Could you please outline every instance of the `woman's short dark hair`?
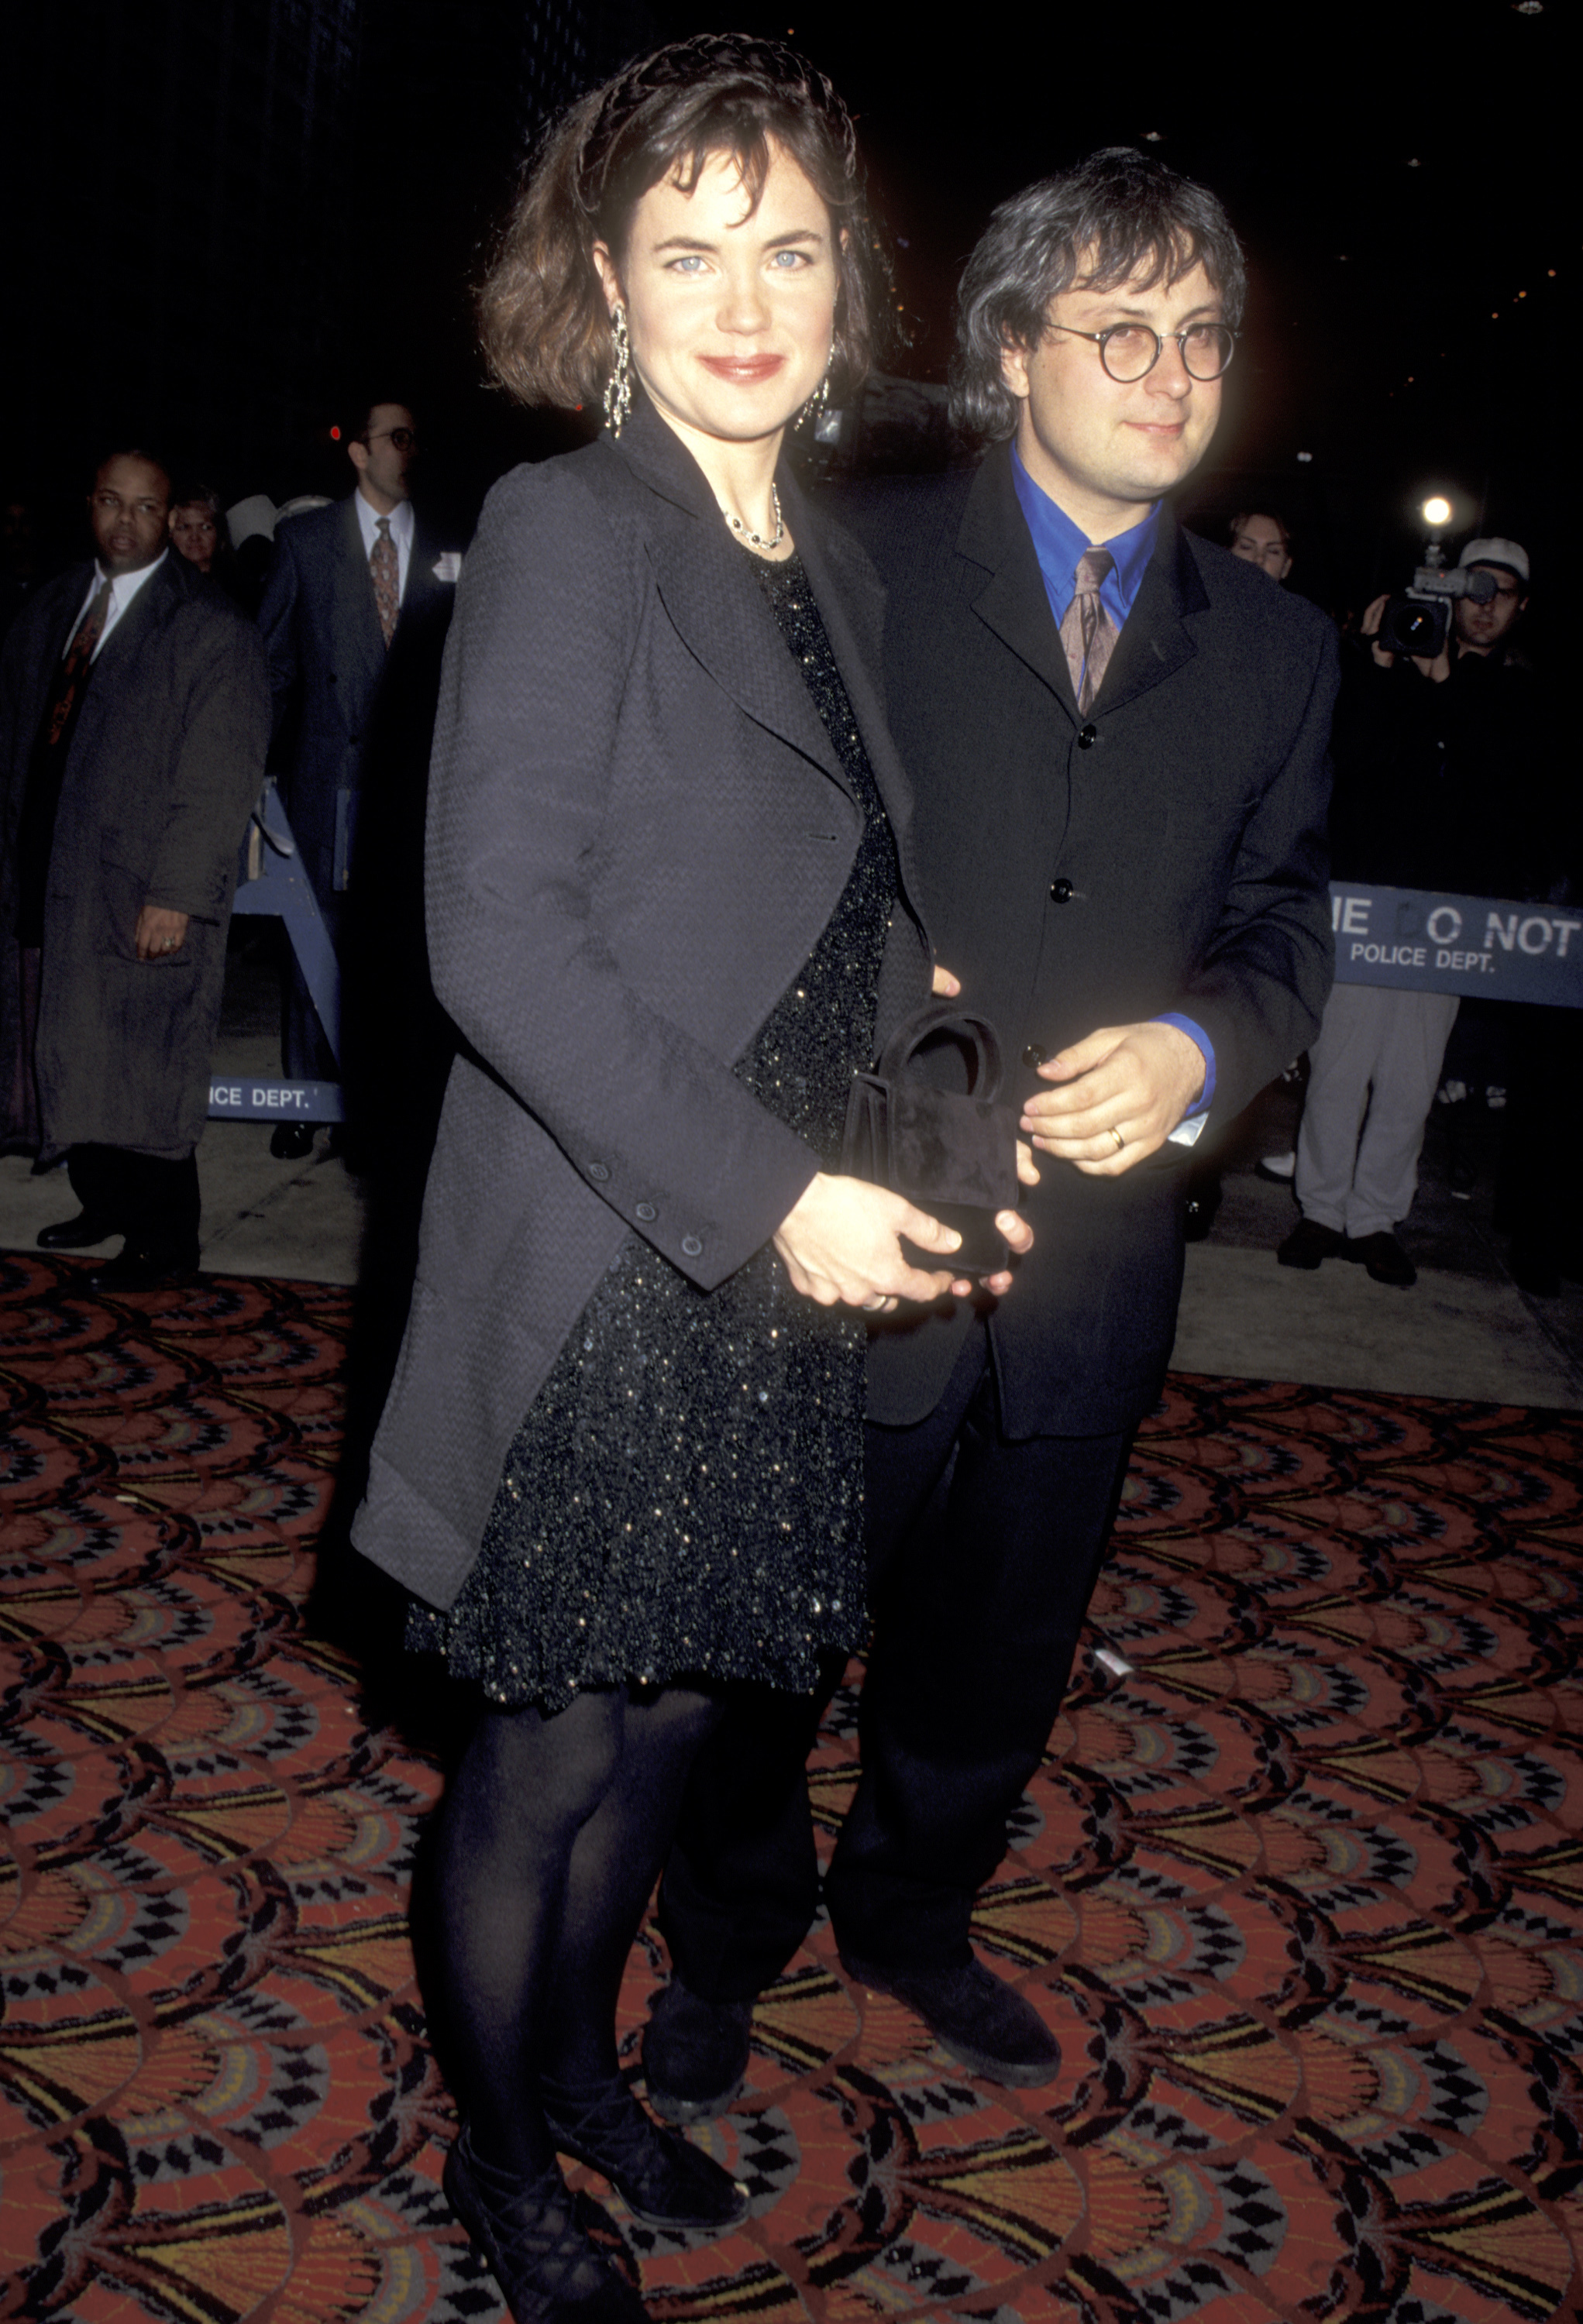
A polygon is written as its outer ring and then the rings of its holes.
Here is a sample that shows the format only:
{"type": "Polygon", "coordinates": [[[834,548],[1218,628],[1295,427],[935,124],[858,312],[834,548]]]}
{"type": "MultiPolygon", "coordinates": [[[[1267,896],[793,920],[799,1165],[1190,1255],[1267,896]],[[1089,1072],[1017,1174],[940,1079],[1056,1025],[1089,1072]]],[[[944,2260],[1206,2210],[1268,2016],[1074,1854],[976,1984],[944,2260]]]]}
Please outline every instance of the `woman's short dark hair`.
{"type": "Polygon", "coordinates": [[[1001,355],[1008,346],[1032,348],[1045,329],[1051,301],[1069,288],[1110,290],[1143,272],[1144,285],[1172,284],[1201,263],[1223,302],[1226,322],[1236,328],[1245,299],[1246,275],[1241,247],[1219,201],[1209,190],[1130,147],[1102,149],[1069,171],[1037,183],[1000,205],[967,263],[958,290],[956,344],[951,373],[953,421],[965,434],[998,440],[1014,434],[1019,406],[1004,383],[1001,355]]]}
{"type": "Polygon", "coordinates": [[[859,381],[870,364],[877,331],[888,318],[884,268],[866,208],[852,119],[829,80],[782,42],[727,34],[698,36],[658,49],[573,105],[552,126],[540,150],[480,289],[479,318],[484,352],[495,381],[523,402],[575,405],[598,398],[615,360],[607,305],[592,254],[600,241],[620,259],[637,201],[670,177],[690,193],[709,158],[728,154],[737,162],[750,203],[756,208],[772,161],[772,143],[784,149],[804,171],[831,213],[838,278],[833,363],[837,388],[859,381]]]}

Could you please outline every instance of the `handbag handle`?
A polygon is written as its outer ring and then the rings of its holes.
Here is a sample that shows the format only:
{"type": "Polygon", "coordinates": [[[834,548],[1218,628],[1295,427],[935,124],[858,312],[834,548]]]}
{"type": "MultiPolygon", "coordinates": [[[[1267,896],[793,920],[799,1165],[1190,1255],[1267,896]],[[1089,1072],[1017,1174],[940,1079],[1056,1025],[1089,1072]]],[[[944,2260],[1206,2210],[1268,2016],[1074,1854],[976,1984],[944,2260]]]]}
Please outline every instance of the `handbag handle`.
{"type": "Polygon", "coordinates": [[[999,1097],[1004,1077],[1004,1056],[996,1029],[988,1019],[962,1010],[947,1001],[935,1001],[924,1005],[909,1016],[890,1038],[875,1068],[880,1077],[893,1082],[903,1078],[915,1055],[925,1042],[939,1035],[952,1037],[967,1051],[969,1065],[969,1095],[979,1102],[995,1102],[999,1097]]]}

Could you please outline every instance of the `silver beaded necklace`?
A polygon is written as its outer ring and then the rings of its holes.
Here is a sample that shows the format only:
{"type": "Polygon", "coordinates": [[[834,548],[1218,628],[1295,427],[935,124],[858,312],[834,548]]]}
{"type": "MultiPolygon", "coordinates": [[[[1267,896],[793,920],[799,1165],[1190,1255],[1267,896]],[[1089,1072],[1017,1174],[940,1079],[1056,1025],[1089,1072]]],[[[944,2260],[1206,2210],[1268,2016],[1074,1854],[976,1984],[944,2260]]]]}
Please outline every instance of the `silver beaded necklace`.
{"type": "Polygon", "coordinates": [[[777,488],[772,482],[771,493],[775,526],[773,537],[766,540],[754,530],[749,530],[742,519],[729,510],[722,508],[722,513],[731,531],[745,544],[760,550],[773,550],[780,546],[786,535],[777,488]]]}

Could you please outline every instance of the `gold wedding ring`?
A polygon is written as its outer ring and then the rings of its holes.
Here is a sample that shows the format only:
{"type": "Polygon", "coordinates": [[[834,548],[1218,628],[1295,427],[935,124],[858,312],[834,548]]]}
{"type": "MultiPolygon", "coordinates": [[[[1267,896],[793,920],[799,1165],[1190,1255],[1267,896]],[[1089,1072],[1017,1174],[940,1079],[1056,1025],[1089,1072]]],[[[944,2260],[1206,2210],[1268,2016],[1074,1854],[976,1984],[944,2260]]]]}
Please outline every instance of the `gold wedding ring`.
{"type": "Polygon", "coordinates": [[[1110,1133],[1116,1143],[1116,1149],[1118,1154],[1124,1150],[1126,1142],[1122,1133],[1118,1128],[1112,1126],[1110,1133]]]}

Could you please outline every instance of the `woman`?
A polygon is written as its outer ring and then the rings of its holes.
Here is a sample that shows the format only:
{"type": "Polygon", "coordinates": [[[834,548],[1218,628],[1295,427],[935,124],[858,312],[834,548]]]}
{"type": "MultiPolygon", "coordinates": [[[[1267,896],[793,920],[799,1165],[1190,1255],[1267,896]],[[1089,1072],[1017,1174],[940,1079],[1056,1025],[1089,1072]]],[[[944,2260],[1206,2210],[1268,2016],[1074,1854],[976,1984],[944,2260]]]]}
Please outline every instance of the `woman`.
{"type": "Polygon", "coordinates": [[[212,575],[226,540],[224,513],[218,495],[208,488],[195,487],[173,498],[168,519],[171,544],[180,555],[205,575],[212,575]]]}
{"type": "Polygon", "coordinates": [[[816,523],[779,459],[787,426],[865,364],[875,300],[851,123],[829,85],[779,44],[710,36],[667,47],[579,103],[551,135],[484,292],[484,342],[496,377],[524,401],[604,401],[611,427],[593,447],[510,475],[492,493],[458,592],[433,764],[428,872],[433,982],[462,1034],[430,1182],[412,1319],[355,1538],[415,1593],[409,1637],[479,1686],[485,1702],[448,1794],[439,1840],[445,2008],[465,2125],[447,2163],[447,2190],[520,2319],[640,2317],[642,2307],[575,2229],[555,2152],[597,2164],[644,2218],[674,2227],[726,2227],[743,2215],[743,2196],[708,2157],[650,2122],[620,2078],[613,2027],[619,1980],[671,1829],[681,1782],[731,1678],[810,1689],[820,1656],[861,1637],[861,1312],[946,1291],[949,1270],[910,1266],[898,1240],[945,1255],[958,1239],[898,1197],[833,1174],[850,1074],[929,988],[928,950],[904,894],[905,790],[865,662],[876,652],[877,589],[857,550],[816,523]]]}

